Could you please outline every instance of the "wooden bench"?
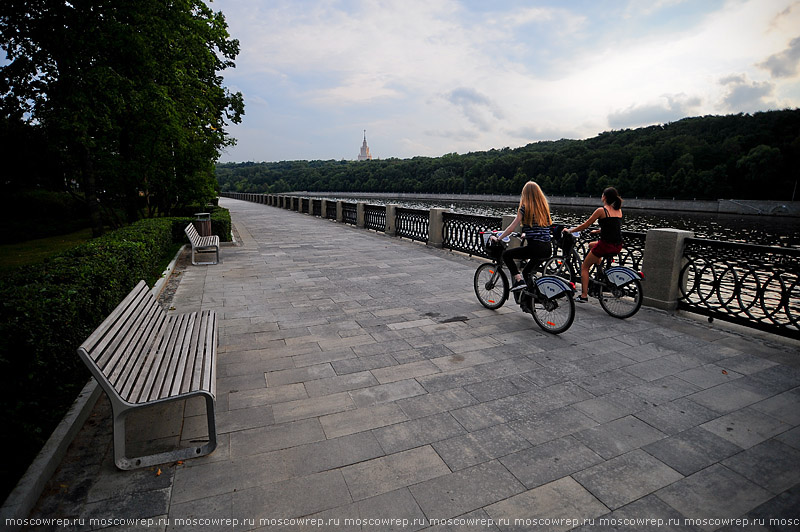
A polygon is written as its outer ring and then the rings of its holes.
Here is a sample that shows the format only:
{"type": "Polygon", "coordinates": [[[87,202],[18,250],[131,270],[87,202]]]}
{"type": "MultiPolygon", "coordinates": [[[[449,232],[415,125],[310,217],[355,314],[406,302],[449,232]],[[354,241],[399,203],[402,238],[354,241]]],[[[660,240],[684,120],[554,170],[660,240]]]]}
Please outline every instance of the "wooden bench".
{"type": "Polygon", "coordinates": [[[193,224],[189,223],[185,229],[185,232],[190,241],[192,248],[192,255],[191,259],[193,265],[212,265],[219,263],[219,245],[220,241],[218,235],[204,236],[200,236],[193,224]],[[211,252],[215,252],[216,256],[214,262],[196,262],[195,256],[197,252],[211,252]]]}
{"type": "Polygon", "coordinates": [[[114,455],[117,467],[124,470],[181,460],[210,454],[217,446],[215,419],[217,316],[213,310],[180,314],[168,314],[161,306],[145,282],[141,281],[83,343],[77,350],[79,355],[108,396],[112,406],[113,422],[114,455]],[[176,400],[183,400],[195,396],[205,397],[208,426],[208,442],[202,445],[128,459],[125,450],[125,419],[132,410],[176,400]]]}

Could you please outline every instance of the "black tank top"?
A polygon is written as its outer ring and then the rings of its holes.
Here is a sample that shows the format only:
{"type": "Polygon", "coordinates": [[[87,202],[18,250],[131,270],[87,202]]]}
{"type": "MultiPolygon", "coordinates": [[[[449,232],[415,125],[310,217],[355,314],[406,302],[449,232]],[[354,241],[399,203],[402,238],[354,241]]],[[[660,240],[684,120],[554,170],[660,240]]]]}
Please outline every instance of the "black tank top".
{"type": "Polygon", "coordinates": [[[611,244],[621,244],[622,242],[621,225],[622,217],[610,217],[605,207],[603,207],[606,217],[598,220],[600,227],[600,240],[604,241],[611,244]]]}

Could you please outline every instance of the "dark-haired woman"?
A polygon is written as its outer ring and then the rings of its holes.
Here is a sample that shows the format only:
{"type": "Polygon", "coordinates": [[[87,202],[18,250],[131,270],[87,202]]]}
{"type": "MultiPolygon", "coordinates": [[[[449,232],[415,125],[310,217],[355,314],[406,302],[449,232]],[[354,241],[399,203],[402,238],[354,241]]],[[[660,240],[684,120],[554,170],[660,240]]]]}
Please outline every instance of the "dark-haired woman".
{"type": "Polygon", "coordinates": [[[604,257],[617,254],[621,251],[623,243],[621,231],[622,211],[621,212],[622,200],[616,188],[610,187],[604,190],[602,197],[603,207],[597,208],[585,222],[576,227],[563,230],[572,233],[585,230],[597,220],[600,226],[600,235],[599,240],[590,243],[588,252],[581,267],[581,294],[578,298],[578,302],[587,302],[588,296],[589,272],[592,266],[599,264],[604,257]]]}
{"type": "Polygon", "coordinates": [[[502,239],[509,235],[521,224],[521,231],[524,242],[524,246],[508,249],[504,252],[502,257],[504,262],[514,278],[514,283],[511,290],[516,292],[526,286],[525,280],[538,263],[550,257],[552,249],[550,244],[551,236],[550,227],[552,223],[548,200],[537,183],[529,181],[524,185],[521,195],[517,214],[514,220],[498,237],[492,236],[491,239],[502,239]],[[526,267],[521,274],[514,260],[530,259],[526,267]]]}

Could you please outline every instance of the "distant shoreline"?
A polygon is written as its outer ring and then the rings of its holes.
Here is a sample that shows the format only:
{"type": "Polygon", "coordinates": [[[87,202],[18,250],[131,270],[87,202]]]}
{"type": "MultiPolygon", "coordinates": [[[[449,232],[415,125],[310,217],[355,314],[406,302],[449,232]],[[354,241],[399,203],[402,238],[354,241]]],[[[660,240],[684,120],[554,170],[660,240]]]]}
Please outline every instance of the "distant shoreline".
{"type": "MultiPolygon", "coordinates": [[[[776,217],[800,218],[800,202],[787,202],[763,200],[740,200],[736,199],[702,200],[685,200],[630,198],[624,197],[625,208],[658,211],[776,217]]],[[[302,191],[285,193],[275,195],[319,197],[342,197],[358,199],[388,199],[469,203],[517,204],[519,200],[519,196],[501,195],[388,193],[320,192],[302,191]]],[[[548,196],[551,205],[577,207],[595,207],[599,205],[599,198],[581,197],[548,196]]]]}

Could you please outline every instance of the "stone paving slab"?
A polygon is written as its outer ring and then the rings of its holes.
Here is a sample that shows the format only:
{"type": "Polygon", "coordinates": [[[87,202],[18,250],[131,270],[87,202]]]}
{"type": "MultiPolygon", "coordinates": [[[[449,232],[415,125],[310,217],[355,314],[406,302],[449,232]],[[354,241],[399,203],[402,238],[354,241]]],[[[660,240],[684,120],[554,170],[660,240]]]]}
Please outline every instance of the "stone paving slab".
{"type": "MultiPolygon", "coordinates": [[[[109,406],[102,398],[31,517],[87,518],[86,522],[69,530],[93,530],[107,527],[99,519],[155,519],[111,527],[117,530],[430,530],[434,531],[583,530],[782,530],[781,526],[724,524],[722,519],[800,519],[800,352],[796,343],[731,332],[701,321],[644,308],[630,320],[613,320],[594,303],[578,306],[574,326],[561,336],[548,336],[510,302],[496,312],[481,308],[472,291],[472,276],[481,260],[286,210],[222,198],[221,204],[230,209],[239,245],[223,247],[220,265],[184,267],[170,304],[177,313],[213,308],[219,313],[218,416],[219,447],[211,456],[126,473],[113,468],[109,406]],[[238,519],[236,527],[219,519],[238,519]]],[[[129,435],[132,445],[149,451],[203,439],[204,405],[192,401],[138,417],[129,435]]]]}

